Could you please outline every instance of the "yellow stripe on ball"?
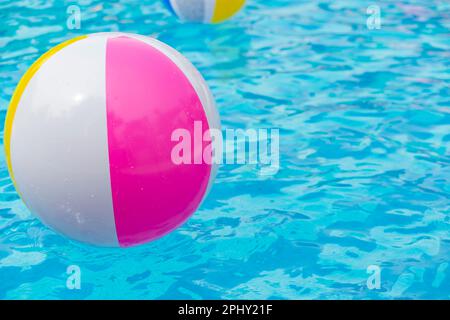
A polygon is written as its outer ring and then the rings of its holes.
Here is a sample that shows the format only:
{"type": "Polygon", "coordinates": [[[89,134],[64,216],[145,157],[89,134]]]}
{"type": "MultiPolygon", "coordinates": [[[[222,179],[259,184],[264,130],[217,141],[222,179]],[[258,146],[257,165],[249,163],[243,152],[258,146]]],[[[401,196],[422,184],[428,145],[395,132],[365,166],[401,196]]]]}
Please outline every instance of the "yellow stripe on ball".
{"type": "Polygon", "coordinates": [[[216,0],[216,4],[214,12],[211,23],[218,23],[223,21],[229,18],[239,11],[241,9],[245,2],[245,0],[216,0]]]}

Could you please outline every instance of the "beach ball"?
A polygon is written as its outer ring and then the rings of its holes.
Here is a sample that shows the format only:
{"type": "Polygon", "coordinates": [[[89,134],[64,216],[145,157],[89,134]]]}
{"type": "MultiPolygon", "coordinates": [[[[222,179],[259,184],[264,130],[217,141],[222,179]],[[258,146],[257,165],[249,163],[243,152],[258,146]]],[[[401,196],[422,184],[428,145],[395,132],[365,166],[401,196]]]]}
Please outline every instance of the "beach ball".
{"type": "MultiPolygon", "coordinates": [[[[174,145],[172,137],[174,130],[182,129],[189,133],[197,130],[200,135],[213,128],[220,128],[219,118],[210,90],[201,75],[189,61],[174,49],[157,40],[139,35],[116,33],[100,33],[75,38],[58,45],[39,58],[22,77],[13,95],[6,118],[4,137],[7,165],[14,184],[25,205],[47,225],[70,238],[96,245],[125,247],[147,242],[165,235],[185,222],[199,206],[213,182],[216,166],[204,161],[198,164],[175,164],[171,155],[174,145]]],[[[202,141],[200,147],[208,146],[208,141],[202,141]]]]}
{"type": "Polygon", "coordinates": [[[181,19],[186,21],[210,23],[218,23],[228,19],[238,12],[242,8],[245,3],[245,0],[163,0],[170,11],[181,19]]]}

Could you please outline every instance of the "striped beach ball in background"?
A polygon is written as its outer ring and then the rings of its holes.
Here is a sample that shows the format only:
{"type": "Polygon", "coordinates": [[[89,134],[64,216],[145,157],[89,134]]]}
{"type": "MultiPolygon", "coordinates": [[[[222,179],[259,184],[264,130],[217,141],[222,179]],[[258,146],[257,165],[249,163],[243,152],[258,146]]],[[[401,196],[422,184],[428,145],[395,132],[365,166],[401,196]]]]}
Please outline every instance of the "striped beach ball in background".
{"type": "Polygon", "coordinates": [[[172,13],[179,17],[181,20],[193,22],[214,23],[219,23],[230,18],[240,10],[245,5],[245,0],[163,0],[163,1],[172,13]]]}
{"type": "Polygon", "coordinates": [[[202,134],[209,129],[220,128],[219,117],[211,94],[203,78],[191,63],[174,49],[154,39],[137,35],[117,33],[99,33],[73,39],[56,46],[41,57],[31,66],[20,81],[10,103],[5,124],[5,149],[8,169],[18,192],[26,205],[45,223],[68,237],[96,245],[125,247],[147,242],[165,235],[183,223],[198,207],[213,182],[216,166],[204,162],[197,164],[175,164],[170,157],[174,144],[170,139],[174,130],[181,128],[190,132],[194,131],[194,122],[201,123],[202,134]]]}

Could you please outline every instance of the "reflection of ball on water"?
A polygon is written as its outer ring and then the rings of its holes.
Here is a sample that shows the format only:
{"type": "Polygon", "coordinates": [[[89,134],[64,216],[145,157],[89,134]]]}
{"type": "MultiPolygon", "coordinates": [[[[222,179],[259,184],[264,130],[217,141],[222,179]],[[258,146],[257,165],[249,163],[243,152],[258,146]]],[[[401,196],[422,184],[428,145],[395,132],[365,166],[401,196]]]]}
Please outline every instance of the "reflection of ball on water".
{"type": "Polygon", "coordinates": [[[177,16],[181,19],[186,21],[210,23],[218,23],[228,19],[238,12],[242,8],[245,3],[245,0],[163,0],[167,7],[177,16]]]}
{"type": "Polygon", "coordinates": [[[219,127],[219,119],[212,96],[204,80],[192,64],[174,49],[154,39],[136,35],[116,33],[101,33],[76,38],[63,43],[48,51],[31,66],[19,83],[11,101],[5,124],[5,148],[8,168],[17,189],[26,205],[47,224],[69,237],[92,244],[108,246],[131,246],[160,237],[182,224],[198,207],[214,178],[215,167],[205,163],[193,165],[186,164],[176,165],[171,158],[171,133],[178,128],[194,131],[194,121],[201,121],[203,131],[219,127]]]}

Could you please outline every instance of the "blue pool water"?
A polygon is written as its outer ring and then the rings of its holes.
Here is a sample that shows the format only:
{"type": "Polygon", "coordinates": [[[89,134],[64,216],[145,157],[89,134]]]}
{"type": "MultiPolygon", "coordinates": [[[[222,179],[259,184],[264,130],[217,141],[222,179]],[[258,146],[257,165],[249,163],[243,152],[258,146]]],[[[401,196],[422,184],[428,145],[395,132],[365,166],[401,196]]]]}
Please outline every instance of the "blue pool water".
{"type": "Polygon", "coordinates": [[[47,228],[29,212],[19,198],[8,175],[3,150],[0,156],[0,299],[48,298],[53,299],[133,298],[154,299],[170,298],[345,299],[450,298],[450,2],[443,0],[373,1],[249,0],[246,9],[229,22],[215,26],[181,23],[157,0],[116,1],[112,4],[88,0],[78,1],[82,15],[81,30],[68,30],[66,9],[73,1],[0,1],[0,117],[3,149],[3,124],[9,99],[21,76],[37,57],[59,42],[81,34],[104,31],[122,31],[154,36],[181,51],[200,69],[215,95],[224,128],[280,128],[280,171],[274,176],[260,176],[254,166],[222,166],[214,186],[205,202],[189,221],[173,233],[153,243],[129,249],[102,249],[70,241],[47,228]],[[75,264],[81,268],[81,290],[70,290],[66,287],[67,267],[75,264]],[[371,4],[379,4],[381,9],[381,29],[368,30],[366,9],[371,4]],[[381,268],[381,288],[370,290],[366,285],[369,265],[381,268]]]}

